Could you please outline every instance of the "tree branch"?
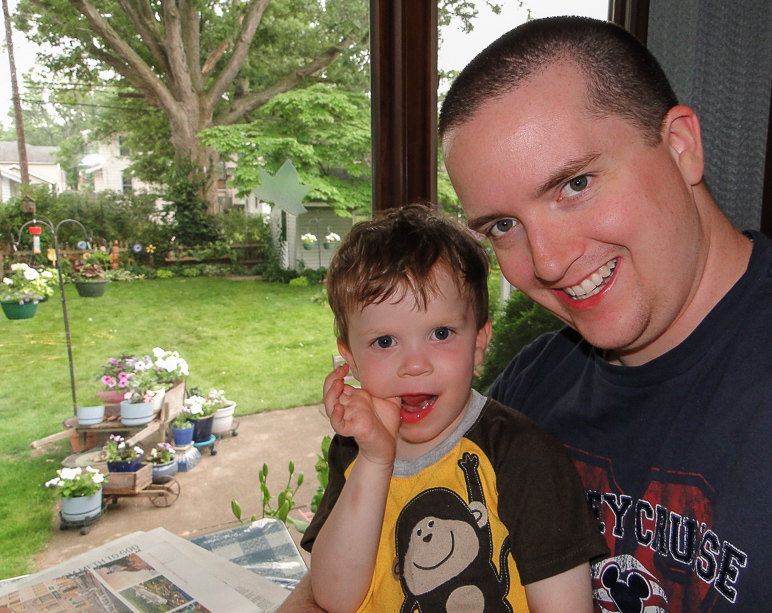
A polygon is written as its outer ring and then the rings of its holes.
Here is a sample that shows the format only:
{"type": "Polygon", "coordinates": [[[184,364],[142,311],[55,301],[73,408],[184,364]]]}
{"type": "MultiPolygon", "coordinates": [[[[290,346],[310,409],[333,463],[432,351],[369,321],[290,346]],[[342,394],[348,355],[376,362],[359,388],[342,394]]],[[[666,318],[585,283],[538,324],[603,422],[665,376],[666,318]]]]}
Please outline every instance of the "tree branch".
{"type": "Polygon", "coordinates": [[[224,68],[215,80],[208,92],[204,106],[204,115],[210,118],[213,114],[214,108],[237,75],[247,56],[252,41],[263,14],[270,0],[251,0],[246,13],[246,18],[233,51],[224,68]]]}
{"type": "Polygon", "coordinates": [[[188,108],[193,96],[192,84],[188,67],[188,60],[182,37],[182,28],[180,11],[175,0],[161,0],[166,49],[167,55],[169,59],[170,75],[172,79],[170,85],[173,91],[174,98],[188,108]]]}
{"type": "MultiPolygon", "coordinates": [[[[291,89],[299,84],[305,79],[311,77],[331,64],[341,53],[361,40],[362,36],[362,30],[357,30],[351,34],[337,45],[331,47],[321,55],[304,66],[294,71],[271,87],[261,91],[248,94],[232,103],[227,110],[212,120],[214,125],[230,125],[240,120],[248,113],[266,104],[274,97],[291,89]]],[[[361,28],[367,28],[363,24],[361,28]]]]}
{"type": "Polygon", "coordinates": [[[168,72],[169,67],[168,62],[160,33],[157,26],[154,14],[149,10],[142,10],[144,6],[149,9],[149,5],[141,0],[116,0],[131,22],[136,31],[151,54],[158,64],[161,72],[168,72]]]}

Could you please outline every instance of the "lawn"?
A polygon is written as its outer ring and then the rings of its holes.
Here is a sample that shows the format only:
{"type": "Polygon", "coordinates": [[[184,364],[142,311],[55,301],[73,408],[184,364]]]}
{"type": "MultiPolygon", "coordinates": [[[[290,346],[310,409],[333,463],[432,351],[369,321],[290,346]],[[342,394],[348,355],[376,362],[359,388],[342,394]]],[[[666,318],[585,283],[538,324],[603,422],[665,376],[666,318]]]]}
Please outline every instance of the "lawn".
{"type": "MultiPolygon", "coordinates": [[[[319,403],[323,379],[330,370],[332,353],[336,352],[332,313],[328,307],[312,300],[321,290],[255,281],[197,277],[110,284],[104,298],[80,298],[72,285],[65,286],[78,405],[101,404],[96,394],[100,369],[105,360],[123,353],[150,353],[154,347],[177,351],[189,363],[188,387],[225,389],[227,397],[238,402],[238,415],[319,403]]],[[[50,531],[54,499],[42,484],[54,476],[60,461],[71,451],[68,444],[50,445],[42,456],[34,454],[29,443],[62,430],[62,421],[73,415],[68,358],[61,304],[58,293],[39,307],[34,319],[13,321],[0,317],[0,542],[0,579],[36,571],[33,556],[46,545],[50,531]]]]}

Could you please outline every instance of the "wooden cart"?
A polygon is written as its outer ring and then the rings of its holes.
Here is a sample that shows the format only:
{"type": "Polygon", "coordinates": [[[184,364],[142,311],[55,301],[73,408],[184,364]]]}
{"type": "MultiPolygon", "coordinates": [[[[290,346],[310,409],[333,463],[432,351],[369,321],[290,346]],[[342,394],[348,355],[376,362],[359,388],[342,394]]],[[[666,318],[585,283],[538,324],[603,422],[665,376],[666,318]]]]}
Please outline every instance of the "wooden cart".
{"type": "Polygon", "coordinates": [[[107,476],[107,480],[103,489],[103,498],[110,502],[116,502],[119,497],[148,497],[153,505],[157,507],[170,507],[179,497],[181,487],[178,481],[171,476],[166,482],[157,484],[152,482],[152,464],[144,464],[137,472],[110,472],[107,476]]]}

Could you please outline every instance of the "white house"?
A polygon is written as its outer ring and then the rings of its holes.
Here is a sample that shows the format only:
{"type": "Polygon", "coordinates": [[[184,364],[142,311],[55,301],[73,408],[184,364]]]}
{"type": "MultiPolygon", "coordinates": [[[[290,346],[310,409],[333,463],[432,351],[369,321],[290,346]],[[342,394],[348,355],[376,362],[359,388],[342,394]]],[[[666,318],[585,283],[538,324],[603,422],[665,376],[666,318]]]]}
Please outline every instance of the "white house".
{"type": "MultiPolygon", "coordinates": [[[[60,193],[66,189],[66,179],[65,174],[56,160],[57,147],[26,145],[30,184],[35,185],[46,184],[56,193],[60,193]]],[[[2,141],[0,145],[0,204],[20,195],[21,173],[17,143],[13,141],[2,141]]]]}
{"type": "Polygon", "coordinates": [[[83,161],[83,172],[88,175],[93,175],[95,193],[108,190],[117,192],[134,191],[146,191],[158,187],[141,181],[132,175],[127,169],[131,162],[128,157],[128,152],[121,148],[119,136],[115,135],[110,138],[99,142],[97,152],[86,156],[83,161]]]}

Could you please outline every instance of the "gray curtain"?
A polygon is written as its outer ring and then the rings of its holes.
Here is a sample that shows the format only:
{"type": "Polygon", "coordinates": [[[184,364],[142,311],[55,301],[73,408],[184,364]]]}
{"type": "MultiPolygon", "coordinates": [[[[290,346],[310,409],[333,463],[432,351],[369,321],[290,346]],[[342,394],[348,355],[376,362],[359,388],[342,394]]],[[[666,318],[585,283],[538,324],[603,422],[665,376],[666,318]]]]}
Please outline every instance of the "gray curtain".
{"type": "Polygon", "coordinates": [[[772,0],[651,0],[648,36],[648,46],[663,66],[681,103],[691,106],[700,118],[706,157],[705,181],[718,203],[738,229],[759,229],[760,221],[772,78],[772,0]]]}

